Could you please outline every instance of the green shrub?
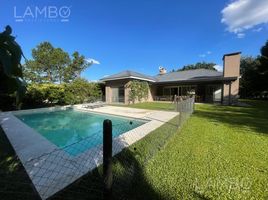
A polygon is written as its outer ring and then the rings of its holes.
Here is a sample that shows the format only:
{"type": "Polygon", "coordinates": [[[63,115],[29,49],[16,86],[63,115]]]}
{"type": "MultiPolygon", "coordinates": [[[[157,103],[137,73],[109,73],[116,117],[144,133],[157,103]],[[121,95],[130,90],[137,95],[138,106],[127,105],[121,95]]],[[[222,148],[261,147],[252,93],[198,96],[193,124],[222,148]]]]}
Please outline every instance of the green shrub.
{"type": "Polygon", "coordinates": [[[58,104],[64,104],[64,97],[65,89],[63,85],[49,84],[47,84],[45,88],[44,86],[45,94],[45,101],[46,99],[49,103],[58,104]]]}
{"type": "Polygon", "coordinates": [[[39,105],[42,104],[53,104],[51,103],[58,104],[64,104],[64,97],[63,99],[64,93],[64,87],[63,85],[47,83],[48,84],[32,84],[28,85],[27,89],[26,96],[25,100],[27,104],[39,105]]]}
{"type": "Polygon", "coordinates": [[[140,103],[143,100],[149,99],[148,98],[149,87],[148,82],[144,81],[140,81],[134,80],[132,81],[130,81],[127,86],[130,89],[129,94],[129,102],[135,103],[137,99],[140,103]]]}
{"type": "Polygon", "coordinates": [[[101,91],[98,84],[94,83],[89,83],[87,80],[79,78],[77,79],[76,79],[72,82],[68,84],[65,84],[65,103],[68,104],[77,104],[86,102],[90,102],[95,101],[95,100],[100,98],[101,96],[101,91]]]}
{"type": "Polygon", "coordinates": [[[24,100],[25,107],[48,105],[55,105],[75,104],[87,102],[92,102],[101,97],[101,91],[99,85],[95,83],[89,83],[87,80],[79,78],[70,83],[60,84],[44,83],[46,84],[29,84],[27,88],[26,96],[24,100]]]}

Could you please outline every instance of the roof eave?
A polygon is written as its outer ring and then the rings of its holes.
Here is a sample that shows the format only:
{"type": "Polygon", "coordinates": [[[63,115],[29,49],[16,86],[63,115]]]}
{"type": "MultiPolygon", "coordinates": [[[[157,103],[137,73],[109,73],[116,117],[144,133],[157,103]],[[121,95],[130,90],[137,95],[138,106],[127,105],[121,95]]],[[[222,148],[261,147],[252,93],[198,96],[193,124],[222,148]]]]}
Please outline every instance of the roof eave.
{"type": "Polygon", "coordinates": [[[119,80],[126,79],[134,79],[146,81],[151,82],[157,82],[155,80],[138,77],[132,76],[127,76],[125,77],[111,78],[107,78],[99,79],[104,82],[109,81],[119,80]]]}
{"type": "Polygon", "coordinates": [[[212,77],[214,78],[210,78],[196,79],[180,80],[163,81],[159,81],[156,83],[184,83],[199,82],[208,82],[213,81],[228,82],[237,80],[238,77],[216,77],[218,78],[212,77]]]}

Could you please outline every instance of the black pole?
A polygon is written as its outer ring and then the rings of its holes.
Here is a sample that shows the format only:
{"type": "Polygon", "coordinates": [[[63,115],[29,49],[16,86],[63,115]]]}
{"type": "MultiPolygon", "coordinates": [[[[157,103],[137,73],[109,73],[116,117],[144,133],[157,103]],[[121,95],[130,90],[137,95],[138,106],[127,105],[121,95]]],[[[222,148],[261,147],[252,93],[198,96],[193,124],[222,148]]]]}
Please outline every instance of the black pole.
{"type": "Polygon", "coordinates": [[[104,186],[103,190],[104,200],[111,200],[112,198],[112,124],[111,120],[106,119],[103,123],[103,180],[104,186]]]}

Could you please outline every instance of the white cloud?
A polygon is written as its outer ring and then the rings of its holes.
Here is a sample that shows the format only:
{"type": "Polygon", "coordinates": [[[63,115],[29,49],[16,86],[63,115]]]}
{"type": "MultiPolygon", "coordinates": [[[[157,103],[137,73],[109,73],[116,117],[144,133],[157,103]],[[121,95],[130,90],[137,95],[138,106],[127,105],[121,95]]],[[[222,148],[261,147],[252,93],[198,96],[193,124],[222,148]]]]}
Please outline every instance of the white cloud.
{"type": "Polygon", "coordinates": [[[264,28],[260,27],[252,30],[254,31],[252,32],[258,32],[262,31],[262,29],[264,28]]]}
{"type": "Polygon", "coordinates": [[[206,54],[199,54],[198,56],[203,58],[206,57],[206,54]]]}
{"type": "MultiPolygon", "coordinates": [[[[243,33],[245,30],[250,29],[257,25],[268,23],[268,0],[236,0],[234,1],[233,1],[229,4],[221,11],[222,15],[222,17],[221,22],[227,25],[227,29],[228,31],[236,34],[243,33]]],[[[240,37],[241,39],[241,34],[240,37]]]]}
{"type": "Polygon", "coordinates": [[[237,33],[237,38],[239,38],[240,39],[245,37],[245,34],[243,33],[237,33]]]}
{"type": "Polygon", "coordinates": [[[212,52],[210,51],[208,51],[205,53],[197,55],[202,58],[204,58],[208,55],[212,54],[212,52]]]}
{"type": "Polygon", "coordinates": [[[222,72],[223,70],[223,66],[219,65],[215,65],[214,68],[218,71],[222,72]]]}
{"type": "Polygon", "coordinates": [[[92,58],[88,58],[86,59],[85,59],[88,63],[93,64],[100,64],[100,62],[92,58]]]}

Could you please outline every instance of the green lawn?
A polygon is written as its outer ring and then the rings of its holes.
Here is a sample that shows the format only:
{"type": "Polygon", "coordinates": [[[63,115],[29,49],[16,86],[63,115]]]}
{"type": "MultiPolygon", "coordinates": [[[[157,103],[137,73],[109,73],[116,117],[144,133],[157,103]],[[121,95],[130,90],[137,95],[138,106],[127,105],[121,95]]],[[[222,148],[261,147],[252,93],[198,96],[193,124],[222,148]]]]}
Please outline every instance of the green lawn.
{"type": "MultiPolygon", "coordinates": [[[[125,150],[113,159],[114,181],[114,193],[115,199],[209,199],[268,199],[268,113],[268,102],[254,101],[247,101],[252,107],[235,107],[204,104],[197,104],[195,113],[186,122],[181,129],[177,129],[178,117],[175,118],[125,150]]],[[[84,178],[60,194],[56,199],[79,199],[79,193],[73,193],[82,188],[88,188],[100,190],[98,183],[92,188],[92,182],[100,182],[101,167],[92,174],[84,178]]],[[[0,143],[0,155],[1,161],[0,170],[13,172],[17,162],[13,153],[5,153],[10,147],[6,139],[0,143]]],[[[133,105],[131,107],[151,109],[171,109],[171,103],[142,103],[133,105]]],[[[18,187],[17,192],[23,191],[28,189],[18,187]]],[[[88,192],[84,197],[90,198],[88,192]]],[[[14,183],[13,188],[18,186],[14,183]]]]}
{"type": "MultiPolygon", "coordinates": [[[[147,184],[151,186],[151,190],[158,195],[159,199],[264,199],[268,199],[268,113],[268,102],[259,102],[251,101],[252,107],[235,107],[204,104],[196,105],[196,110],[192,117],[184,124],[183,128],[173,135],[165,146],[146,166],[143,171],[147,184]]],[[[134,107],[145,107],[150,108],[145,104],[141,104],[134,107]]],[[[149,107],[153,109],[153,102],[149,107]]],[[[156,103],[156,108],[160,105],[156,103]]]]}
{"type": "MultiPolygon", "coordinates": [[[[174,111],[175,107],[175,105],[173,103],[169,102],[146,102],[142,103],[132,104],[128,105],[128,107],[144,109],[161,110],[170,110],[174,111]]],[[[121,105],[124,106],[126,105],[121,105]]]]}
{"type": "Polygon", "coordinates": [[[25,199],[36,199],[36,194],[33,192],[30,179],[29,179],[27,174],[21,164],[9,142],[3,131],[0,126],[0,199],[6,200],[25,199]]]}

